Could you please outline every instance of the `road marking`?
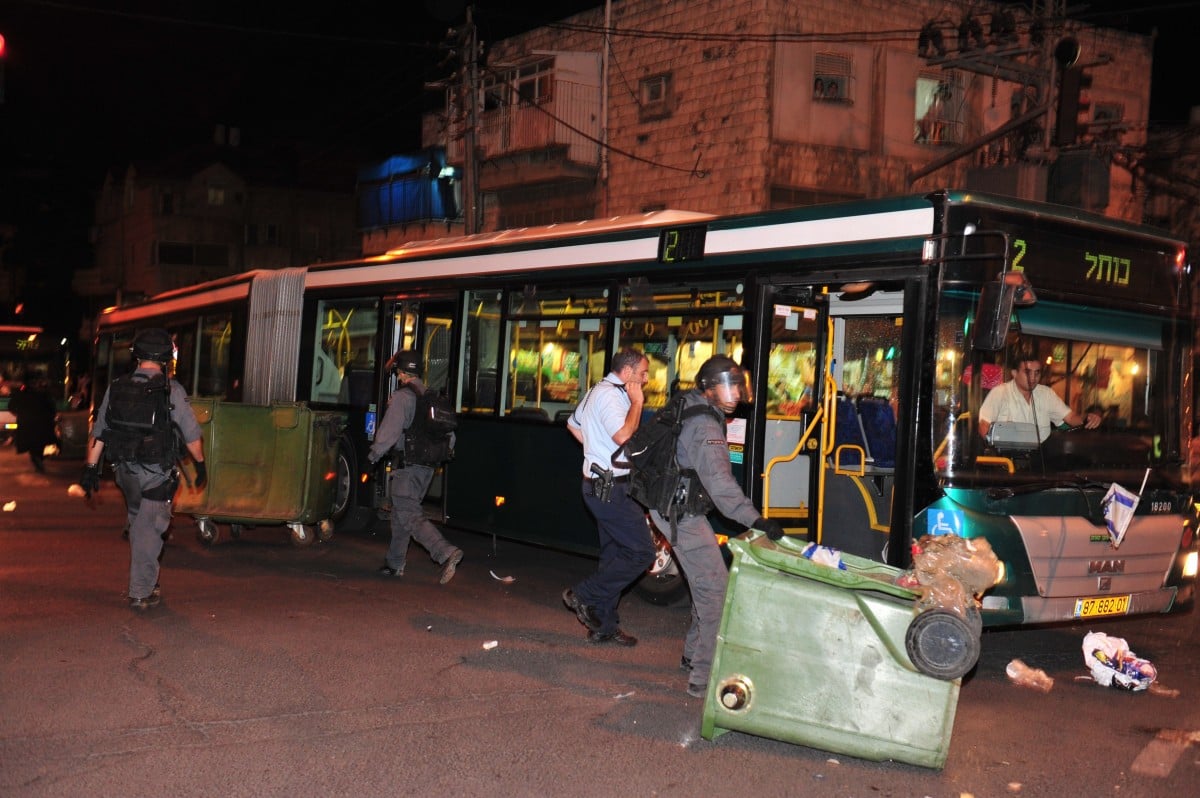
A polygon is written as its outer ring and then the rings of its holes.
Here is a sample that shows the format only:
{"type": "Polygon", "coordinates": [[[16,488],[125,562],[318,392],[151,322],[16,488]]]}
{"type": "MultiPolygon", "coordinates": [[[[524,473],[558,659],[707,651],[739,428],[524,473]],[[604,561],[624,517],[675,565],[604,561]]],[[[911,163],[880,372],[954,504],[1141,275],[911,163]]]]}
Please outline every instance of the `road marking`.
{"type": "Polygon", "coordinates": [[[1161,778],[1169,776],[1178,759],[1191,744],[1200,743],[1200,731],[1189,731],[1162,729],[1156,737],[1145,746],[1132,763],[1131,770],[1140,775],[1161,778]]]}

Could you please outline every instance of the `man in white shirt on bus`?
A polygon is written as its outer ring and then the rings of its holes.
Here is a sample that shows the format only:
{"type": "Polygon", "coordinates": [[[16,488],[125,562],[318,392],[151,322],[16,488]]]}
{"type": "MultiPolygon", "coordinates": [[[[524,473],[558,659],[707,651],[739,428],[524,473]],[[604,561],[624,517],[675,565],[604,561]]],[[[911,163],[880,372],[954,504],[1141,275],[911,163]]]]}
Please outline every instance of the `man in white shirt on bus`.
{"type": "Polygon", "coordinates": [[[1088,413],[1086,418],[1073,411],[1051,388],[1039,382],[1045,366],[1034,354],[1027,352],[1014,355],[1010,371],[1013,379],[991,390],[983,402],[978,413],[980,435],[986,438],[994,422],[1016,422],[1036,425],[1039,442],[1044,442],[1054,428],[1064,424],[1072,427],[1083,426],[1088,429],[1094,429],[1100,425],[1102,417],[1095,413],[1088,413]]]}

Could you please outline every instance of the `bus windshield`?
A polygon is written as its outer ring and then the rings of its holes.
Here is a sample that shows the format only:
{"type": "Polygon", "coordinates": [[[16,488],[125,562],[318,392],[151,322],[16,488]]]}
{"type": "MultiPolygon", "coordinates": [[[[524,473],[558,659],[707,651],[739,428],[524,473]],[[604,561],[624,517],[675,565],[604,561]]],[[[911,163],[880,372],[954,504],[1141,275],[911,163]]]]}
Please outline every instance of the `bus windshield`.
{"type": "Polygon", "coordinates": [[[937,335],[936,384],[933,430],[934,460],[939,476],[951,484],[1025,481],[1079,477],[1086,482],[1139,481],[1145,469],[1179,459],[1179,420],[1163,397],[1169,396],[1166,342],[1176,338],[1164,317],[1044,301],[1013,311],[1013,323],[1003,349],[995,352],[975,350],[969,346],[969,324],[977,298],[948,292],[943,298],[937,335]]]}

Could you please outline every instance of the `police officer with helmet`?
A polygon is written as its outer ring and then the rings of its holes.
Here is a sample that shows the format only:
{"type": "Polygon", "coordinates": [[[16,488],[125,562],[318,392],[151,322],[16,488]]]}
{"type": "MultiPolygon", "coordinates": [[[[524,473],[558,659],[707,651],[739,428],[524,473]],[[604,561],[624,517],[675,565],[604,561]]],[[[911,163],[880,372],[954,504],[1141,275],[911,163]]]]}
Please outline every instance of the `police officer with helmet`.
{"type": "MultiPolygon", "coordinates": [[[[725,599],[728,571],[707,514],[685,508],[674,524],[656,510],[650,510],[651,519],[662,533],[672,540],[673,552],[688,581],[692,599],[692,620],[685,639],[681,668],[689,672],[688,694],[694,697],[704,697],[716,648],[716,639],[725,599]]],[[[781,538],[784,532],[777,521],[766,519],[746,496],[732,475],[725,425],[712,413],[693,413],[685,415],[677,444],[676,453],[680,469],[694,469],[714,508],[731,521],[764,531],[773,539],[781,538]]],[[[727,417],[740,403],[749,403],[751,397],[745,373],[733,359],[724,355],[716,355],[705,361],[697,371],[696,387],[684,394],[683,409],[708,404],[727,417]]]]}
{"type": "Polygon", "coordinates": [[[449,542],[424,515],[422,503],[436,470],[430,465],[404,462],[405,433],[414,423],[418,395],[425,393],[426,387],[420,378],[422,368],[421,357],[413,350],[403,349],[396,352],[385,367],[396,374],[397,386],[391,397],[368,454],[372,467],[386,457],[394,457],[400,467],[390,470],[388,488],[391,505],[391,539],[385,563],[379,570],[380,575],[389,576],[403,576],[410,539],[415,539],[442,568],[439,582],[444,585],[452,579],[463,556],[463,551],[449,542]]]}
{"type": "Polygon", "coordinates": [[[119,377],[110,385],[97,410],[87,453],[87,463],[80,481],[88,497],[99,489],[100,457],[106,453],[115,467],[115,480],[125,497],[130,550],[129,605],[137,611],[156,606],[160,600],[158,579],[163,540],[171,521],[171,505],[178,482],[177,460],[182,454],[177,445],[180,434],[196,466],[195,488],[201,488],[208,482],[200,426],[193,412],[185,389],[168,374],[177,353],[170,334],[162,329],[147,329],[137,334],[130,348],[137,367],[132,374],[119,377]]]}

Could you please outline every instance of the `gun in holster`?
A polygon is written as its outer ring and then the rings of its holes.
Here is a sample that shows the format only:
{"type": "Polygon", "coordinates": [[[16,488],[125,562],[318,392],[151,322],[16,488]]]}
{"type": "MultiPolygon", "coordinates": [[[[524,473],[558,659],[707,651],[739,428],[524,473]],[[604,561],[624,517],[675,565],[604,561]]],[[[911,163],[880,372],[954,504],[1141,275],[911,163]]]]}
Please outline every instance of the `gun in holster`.
{"type": "Polygon", "coordinates": [[[604,469],[598,463],[592,463],[590,470],[592,474],[596,475],[591,482],[594,497],[605,503],[610,501],[614,478],[613,471],[604,469]]]}

